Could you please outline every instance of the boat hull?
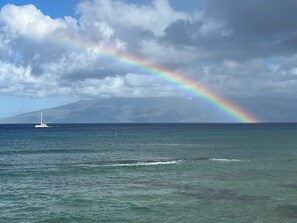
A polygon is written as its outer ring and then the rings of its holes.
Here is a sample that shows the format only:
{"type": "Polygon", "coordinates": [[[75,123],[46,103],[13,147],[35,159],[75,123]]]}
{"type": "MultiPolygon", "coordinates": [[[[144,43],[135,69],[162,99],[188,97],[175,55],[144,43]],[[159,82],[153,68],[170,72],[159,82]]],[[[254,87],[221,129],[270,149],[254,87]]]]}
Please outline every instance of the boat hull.
{"type": "Polygon", "coordinates": [[[39,125],[35,125],[35,128],[45,128],[49,127],[45,124],[41,124],[39,125]]]}

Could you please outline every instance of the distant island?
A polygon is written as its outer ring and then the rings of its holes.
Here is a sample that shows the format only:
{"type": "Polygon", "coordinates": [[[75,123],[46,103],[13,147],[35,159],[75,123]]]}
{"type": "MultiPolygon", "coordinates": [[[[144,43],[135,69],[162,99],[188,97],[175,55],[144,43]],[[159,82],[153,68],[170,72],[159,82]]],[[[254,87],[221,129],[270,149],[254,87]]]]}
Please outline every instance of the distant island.
{"type": "MultiPolygon", "coordinates": [[[[201,100],[178,97],[150,97],[146,98],[111,98],[87,100],[82,100],[77,102],[43,110],[45,123],[169,123],[212,122],[235,122],[231,118],[217,109],[206,103],[201,100]]],[[[262,120],[266,122],[297,122],[297,104],[295,99],[287,99],[268,97],[259,97],[255,98],[240,98],[232,99],[235,103],[255,114],[262,120]]],[[[0,123],[36,123],[40,122],[40,110],[19,115],[0,119],[0,123]]]]}

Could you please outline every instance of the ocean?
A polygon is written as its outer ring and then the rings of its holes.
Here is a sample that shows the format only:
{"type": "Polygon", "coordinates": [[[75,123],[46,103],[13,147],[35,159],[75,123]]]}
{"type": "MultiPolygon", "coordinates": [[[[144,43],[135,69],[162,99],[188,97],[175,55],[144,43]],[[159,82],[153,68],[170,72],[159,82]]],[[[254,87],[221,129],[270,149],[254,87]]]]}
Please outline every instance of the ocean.
{"type": "Polygon", "coordinates": [[[68,223],[79,222],[221,222],[231,223],[248,222],[267,222],[272,223],[297,222],[297,124],[52,124],[47,129],[35,129],[33,125],[2,125],[0,127],[0,222],[68,223]]]}

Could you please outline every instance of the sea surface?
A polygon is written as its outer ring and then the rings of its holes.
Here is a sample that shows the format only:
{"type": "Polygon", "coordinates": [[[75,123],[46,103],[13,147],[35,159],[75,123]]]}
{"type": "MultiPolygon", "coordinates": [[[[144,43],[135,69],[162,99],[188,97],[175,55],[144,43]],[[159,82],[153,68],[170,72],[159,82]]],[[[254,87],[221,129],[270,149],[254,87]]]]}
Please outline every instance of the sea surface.
{"type": "Polygon", "coordinates": [[[237,223],[241,222],[274,223],[297,222],[297,124],[52,124],[48,129],[35,129],[33,125],[0,125],[0,222],[10,223],[21,222],[60,223],[89,222],[216,222],[237,223]]]}

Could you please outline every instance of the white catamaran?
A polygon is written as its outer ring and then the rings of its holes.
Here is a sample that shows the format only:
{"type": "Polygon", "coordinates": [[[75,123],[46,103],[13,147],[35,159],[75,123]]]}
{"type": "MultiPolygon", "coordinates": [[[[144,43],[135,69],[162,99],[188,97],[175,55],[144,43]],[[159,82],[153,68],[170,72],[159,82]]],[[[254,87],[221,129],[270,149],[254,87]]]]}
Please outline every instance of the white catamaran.
{"type": "Polygon", "coordinates": [[[43,113],[41,111],[41,119],[40,124],[35,125],[35,128],[47,128],[48,127],[47,124],[42,122],[43,113]]]}

